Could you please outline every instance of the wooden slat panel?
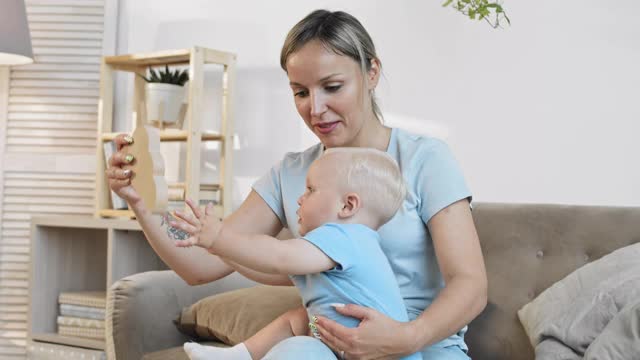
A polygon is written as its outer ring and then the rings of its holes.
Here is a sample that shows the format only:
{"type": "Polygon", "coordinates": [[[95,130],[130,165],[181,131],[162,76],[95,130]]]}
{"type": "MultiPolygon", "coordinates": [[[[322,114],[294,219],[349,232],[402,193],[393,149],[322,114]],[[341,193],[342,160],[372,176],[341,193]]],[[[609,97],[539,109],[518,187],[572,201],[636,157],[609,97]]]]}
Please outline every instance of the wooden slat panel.
{"type": "MultiPolygon", "coordinates": [[[[29,249],[28,247],[12,245],[8,245],[0,244],[0,252],[2,253],[23,254],[27,254],[29,253],[29,249]]],[[[0,277],[2,277],[4,272],[0,271],[0,272],[0,277]]],[[[23,273],[23,277],[21,278],[27,278],[26,274],[23,273]]],[[[20,274],[19,272],[16,274],[20,274]]]]}
{"type": "Polygon", "coordinates": [[[8,129],[6,134],[10,137],[33,137],[37,138],[48,137],[53,137],[67,139],[92,139],[95,143],[96,137],[96,132],[92,130],[71,130],[57,129],[45,130],[23,129],[8,129]]]}
{"type": "Polygon", "coordinates": [[[9,107],[9,111],[18,113],[19,112],[47,113],[97,113],[97,106],[93,105],[89,106],[87,105],[70,105],[72,104],[65,105],[21,104],[10,104],[9,107]]]}
{"type": "Polygon", "coordinates": [[[74,31],[34,31],[31,28],[31,34],[32,40],[37,39],[87,39],[96,40],[94,39],[102,40],[102,32],[98,31],[91,32],[91,31],[78,32],[74,31]]]}
{"type": "MultiPolygon", "coordinates": [[[[16,312],[12,313],[11,313],[0,312],[0,320],[5,321],[25,321],[26,323],[27,317],[26,311],[25,313],[16,312]]],[[[21,292],[27,294],[28,294],[28,289],[10,288],[3,288],[2,291],[7,292],[21,292]]]]}
{"type": "Polygon", "coordinates": [[[37,23],[30,23],[30,30],[45,31],[102,31],[103,27],[102,23],[91,24],[71,23],[42,22],[37,23]]]}
{"type": "MultiPolygon", "coordinates": [[[[12,289],[6,288],[8,289],[0,289],[0,295],[5,296],[28,296],[28,290],[24,289],[14,288],[10,288],[12,289]]],[[[0,320],[8,320],[1,317],[0,316],[0,320]]]]}
{"type": "Polygon", "coordinates": [[[24,146],[30,145],[47,146],[64,146],[70,148],[79,148],[83,147],[90,148],[95,146],[95,140],[91,139],[74,139],[71,143],[68,138],[41,138],[13,137],[7,139],[7,148],[13,145],[24,146]]]}
{"type": "Polygon", "coordinates": [[[99,25],[102,29],[103,23],[103,16],[84,15],[78,14],[78,15],[44,14],[28,14],[28,19],[30,22],[51,23],[71,24],[92,25],[99,25]]]}
{"type": "Polygon", "coordinates": [[[89,97],[85,98],[69,97],[55,97],[33,96],[12,96],[9,100],[9,104],[53,104],[58,105],[58,104],[81,105],[89,105],[94,106],[97,110],[99,99],[89,97]]]}
{"type": "Polygon", "coordinates": [[[71,150],[67,147],[62,144],[59,146],[20,146],[14,145],[6,149],[11,152],[18,154],[29,153],[37,153],[60,154],[69,154],[69,152],[90,154],[91,152],[95,152],[95,146],[91,147],[77,147],[73,150],[71,150]]]}
{"type": "Polygon", "coordinates": [[[15,112],[13,113],[9,113],[8,116],[9,121],[36,120],[49,120],[53,121],[62,120],[69,122],[74,121],[90,121],[98,119],[96,114],[86,114],[82,113],[68,114],[55,114],[19,112],[15,112]]]}
{"type": "Polygon", "coordinates": [[[38,79],[59,80],[57,79],[66,80],[92,80],[99,81],[99,74],[86,72],[56,72],[14,71],[12,75],[14,79],[38,79]]]}
{"type": "Polygon", "coordinates": [[[8,136],[1,143],[5,145],[2,180],[0,192],[0,274],[0,359],[24,359],[27,330],[28,275],[30,268],[30,219],[35,216],[48,215],[87,215],[93,213],[95,179],[94,168],[80,157],[95,153],[99,94],[99,67],[103,53],[103,36],[105,5],[103,0],[26,0],[35,60],[34,64],[11,69],[6,130],[0,136],[8,136]],[[68,163],[79,164],[74,168],[69,168],[68,163]]]}
{"type": "Polygon", "coordinates": [[[60,80],[19,80],[10,80],[10,87],[36,87],[57,88],[70,89],[74,88],[79,89],[97,89],[100,82],[94,81],[90,81],[72,80],[68,81],[60,80]]]}
{"type": "MultiPolygon", "coordinates": [[[[9,188],[4,190],[4,196],[17,195],[21,195],[31,197],[29,198],[47,197],[52,195],[50,189],[30,188],[9,188]]],[[[70,198],[90,198],[94,196],[93,190],[62,189],[57,188],[56,191],[56,195],[61,197],[70,198]]]]}
{"type": "Polygon", "coordinates": [[[19,122],[13,122],[8,125],[8,129],[64,129],[73,128],[79,130],[96,130],[97,126],[95,122],[87,121],[75,121],[71,122],[65,121],[57,121],[53,122],[49,121],[21,121],[19,122]]]}
{"type": "Polygon", "coordinates": [[[77,48],[101,48],[101,40],[97,39],[88,39],[90,40],[82,39],[32,39],[32,47],[54,47],[77,48]]]}
{"type": "Polygon", "coordinates": [[[27,327],[26,323],[22,322],[17,322],[1,321],[0,319],[0,330],[17,330],[26,331],[27,327]]]}
{"type": "Polygon", "coordinates": [[[92,213],[93,209],[91,206],[84,206],[52,205],[43,204],[25,205],[21,205],[5,204],[3,210],[7,212],[14,212],[23,211],[45,215],[50,214],[88,214],[92,213]]]}
{"type": "Polygon", "coordinates": [[[100,58],[95,56],[66,56],[44,55],[39,55],[35,54],[34,57],[34,61],[38,63],[48,63],[77,64],[75,63],[84,64],[100,64],[100,58]]]}
{"type": "MultiPolygon", "coordinates": [[[[16,197],[5,197],[4,201],[6,205],[7,204],[45,204],[54,205],[58,204],[63,205],[70,205],[91,206],[94,200],[93,197],[83,198],[34,198],[22,197],[24,198],[16,197]]],[[[7,213],[9,214],[5,214],[9,220],[11,213],[7,213]]]]}
{"type": "Polygon", "coordinates": [[[25,2],[28,7],[34,7],[34,5],[47,6],[51,7],[56,6],[90,7],[103,7],[104,3],[104,0],[26,0],[25,2]]]}
{"type": "MultiPolygon", "coordinates": [[[[27,245],[27,247],[30,243],[30,239],[27,237],[5,237],[0,239],[0,244],[11,245],[19,245],[23,246],[27,245]]],[[[8,264],[0,264],[0,270],[8,270],[11,268],[7,268],[4,266],[8,264]]],[[[12,269],[15,270],[29,270],[27,269],[12,269]]]]}
{"type": "Polygon", "coordinates": [[[93,189],[95,185],[91,182],[78,181],[60,180],[59,181],[53,180],[41,179],[43,180],[33,179],[21,179],[5,178],[5,187],[10,188],[12,187],[17,188],[26,188],[35,187],[46,188],[50,188],[50,190],[65,189],[93,189]]]}
{"type": "MultiPolygon", "coordinates": [[[[35,14],[42,14],[46,15],[55,14],[68,14],[91,15],[104,15],[104,7],[102,6],[89,7],[87,6],[79,7],[81,6],[27,6],[27,11],[30,15],[35,14]]],[[[100,16],[100,22],[102,22],[102,16],[100,16]]],[[[34,20],[34,19],[30,17],[30,20],[34,20]]]]}
{"type": "Polygon", "coordinates": [[[71,48],[51,47],[39,47],[33,49],[34,55],[42,56],[47,55],[63,55],[70,56],[68,55],[81,56],[99,56],[101,53],[101,48],[77,48],[69,47],[71,48]]]}
{"type": "Polygon", "coordinates": [[[93,99],[99,99],[99,89],[71,89],[49,88],[15,87],[10,89],[10,99],[17,95],[43,96],[50,97],[72,97],[72,99],[77,99],[87,97],[93,99]]]}

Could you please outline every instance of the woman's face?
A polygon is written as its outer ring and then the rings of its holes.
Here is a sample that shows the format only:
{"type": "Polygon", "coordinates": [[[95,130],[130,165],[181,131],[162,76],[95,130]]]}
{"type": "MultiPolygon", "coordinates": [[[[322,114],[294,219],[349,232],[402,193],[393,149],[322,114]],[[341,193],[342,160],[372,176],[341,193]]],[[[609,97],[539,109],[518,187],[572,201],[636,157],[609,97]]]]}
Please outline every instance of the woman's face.
{"type": "Polygon", "coordinates": [[[289,56],[286,63],[287,73],[294,96],[296,108],[310,130],[318,137],[325,147],[329,148],[333,147],[350,146],[358,142],[362,129],[373,121],[377,121],[371,107],[369,90],[374,88],[377,83],[378,75],[378,67],[375,61],[368,75],[368,83],[364,84],[360,65],[350,57],[339,55],[327,49],[318,41],[311,41],[294,53],[289,56]]]}

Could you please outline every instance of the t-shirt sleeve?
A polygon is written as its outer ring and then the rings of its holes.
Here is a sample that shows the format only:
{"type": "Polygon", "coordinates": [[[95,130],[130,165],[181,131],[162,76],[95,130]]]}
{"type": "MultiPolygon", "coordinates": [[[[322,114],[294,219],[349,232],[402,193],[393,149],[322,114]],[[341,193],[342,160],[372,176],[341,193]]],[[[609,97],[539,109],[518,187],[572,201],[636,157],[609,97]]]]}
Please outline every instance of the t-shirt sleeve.
{"type": "Polygon", "coordinates": [[[342,228],[333,224],[326,224],[307,233],[303,238],[317,247],[337,264],[337,267],[331,270],[346,271],[353,267],[358,257],[358,250],[354,241],[342,228]]]}
{"type": "Polygon", "coordinates": [[[438,139],[435,144],[427,149],[423,152],[424,157],[417,175],[417,190],[421,199],[419,212],[422,219],[425,224],[437,213],[448,206],[462,199],[468,199],[470,203],[472,199],[471,191],[468,188],[464,178],[463,173],[458,163],[448,145],[438,139]]]}
{"type": "Polygon", "coordinates": [[[275,165],[252,185],[252,189],[262,198],[273,211],[279,219],[281,223],[284,227],[288,227],[284,209],[282,194],[282,177],[283,161],[281,161],[275,165]]]}

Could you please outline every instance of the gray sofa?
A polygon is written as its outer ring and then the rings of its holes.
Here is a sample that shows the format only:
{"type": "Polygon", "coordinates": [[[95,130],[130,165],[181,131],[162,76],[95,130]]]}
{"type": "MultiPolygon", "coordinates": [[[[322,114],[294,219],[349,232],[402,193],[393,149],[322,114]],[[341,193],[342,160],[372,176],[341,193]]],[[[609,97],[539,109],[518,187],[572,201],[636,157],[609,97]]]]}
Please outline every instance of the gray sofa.
{"type": "MultiPolygon", "coordinates": [[[[518,204],[475,203],[473,213],[474,219],[480,237],[489,279],[489,302],[482,314],[471,323],[466,338],[471,358],[479,360],[534,360],[534,353],[515,312],[552,284],[581,266],[617,249],[640,241],[640,208],[518,204]]],[[[187,359],[180,346],[187,338],[178,332],[172,322],[182,308],[210,295],[255,284],[236,274],[216,282],[192,288],[170,270],[133,275],[119,281],[108,291],[107,352],[109,359],[128,360],[144,358],[146,360],[187,359]]]]}

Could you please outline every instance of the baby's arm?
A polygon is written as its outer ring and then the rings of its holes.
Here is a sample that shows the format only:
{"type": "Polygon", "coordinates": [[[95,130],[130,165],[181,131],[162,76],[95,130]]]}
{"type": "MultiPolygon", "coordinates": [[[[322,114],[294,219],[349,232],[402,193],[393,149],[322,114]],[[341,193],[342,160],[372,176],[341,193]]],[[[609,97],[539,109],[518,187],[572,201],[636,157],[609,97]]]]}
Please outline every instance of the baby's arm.
{"type": "Polygon", "coordinates": [[[240,233],[229,227],[224,227],[222,222],[214,215],[212,204],[207,204],[204,215],[191,201],[186,202],[191,208],[195,216],[189,216],[177,211],[176,218],[183,220],[179,222],[170,222],[171,226],[176,227],[186,232],[191,236],[187,239],[175,241],[175,245],[180,247],[200,246],[221,257],[253,270],[269,274],[299,275],[323,272],[335,267],[336,263],[317,247],[304,239],[280,240],[272,236],[240,233]]]}
{"type": "Polygon", "coordinates": [[[210,247],[210,251],[242,266],[267,274],[300,275],[322,272],[334,268],[337,264],[317,247],[306,240],[300,239],[281,240],[267,235],[251,235],[236,233],[230,229],[223,228],[220,232],[218,237],[210,247]]]}

